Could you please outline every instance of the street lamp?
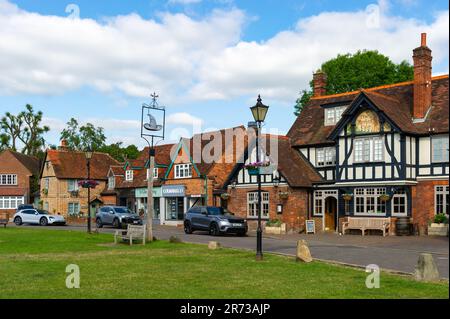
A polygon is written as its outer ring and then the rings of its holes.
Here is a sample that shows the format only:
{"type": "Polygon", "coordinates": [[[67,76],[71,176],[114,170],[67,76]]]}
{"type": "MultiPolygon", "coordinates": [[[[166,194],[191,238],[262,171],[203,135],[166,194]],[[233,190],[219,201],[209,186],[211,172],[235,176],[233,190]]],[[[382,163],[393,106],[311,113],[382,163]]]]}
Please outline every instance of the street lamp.
{"type": "MultiPolygon", "coordinates": [[[[89,148],[85,151],[85,155],[87,163],[87,179],[89,182],[90,178],[90,162],[92,158],[93,154],[93,153],[90,147],[87,147],[89,148]]],[[[91,233],[91,227],[90,200],[90,187],[88,187],[87,190],[88,193],[87,198],[88,205],[87,212],[87,225],[88,233],[91,233]]]]}
{"type": "MultiPolygon", "coordinates": [[[[269,108],[269,106],[264,105],[259,94],[256,105],[250,108],[256,123],[256,162],[260,162],[259,138],[260,134],[261,125],[264,121],[269,108]]],[[[257,245],[256,260],[263,260],[262,245],[262,229],[261,225],[262,205],[261,177],[260,170],[258,170],[257,178],[258,188],[258,215],[257,238],[257,245]]]]}
{"type": "Polygon", "coordinates": [[[153,218],[154,214],[153,191],[154,174],[153,173],[155,165],[155,155],[154,140],[157,139],[164,140],[165,130],[165,107],[158,105],[157,99],[159,96],[155,93],[151,94],[152,102],[150,105],[146,104],[142,104],[141,125],[141,137],[149,144],[149,158],[148,162],[149,164],[147,180],[147,211],[145,215],[145,219],[147,239],[149,242],[153,241],[153,218]],[[162,123],[158,124],[154,114],[161,111],[162,115],[162,123]],[[149,119],[143,120],[145,115],[149,119]]]}

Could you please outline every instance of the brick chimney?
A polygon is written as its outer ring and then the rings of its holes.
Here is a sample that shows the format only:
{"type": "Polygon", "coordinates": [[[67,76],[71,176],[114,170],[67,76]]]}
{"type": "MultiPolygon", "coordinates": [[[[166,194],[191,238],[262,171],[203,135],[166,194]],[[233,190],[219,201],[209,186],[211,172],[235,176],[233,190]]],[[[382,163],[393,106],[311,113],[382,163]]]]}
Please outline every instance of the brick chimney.
{"type": "Polygon", "coordinates": [[[69,149],[67,147],[67,141],[64,139],[63,138],[60,142],[60,145],[59,150],[65,150],[69,149]]]}
{"type": "Polygon", "coordinates": [[[421,37],[421,46],[413,50],[414,74],[413,108],[412,113],[414,119],[423,119],[431,105],[432,97],[432,88],[431,84],[432,70],[432,59],[431,50],[427,46],[426,40],[427,34],[422,32],[421,37]]]}
{"type": "Polygon", "coordinates": [[[326,74],[323,71],[319,70],[317,72],[313,74],[313,97],[317,97],[326,95],[326,90],[327,78],[326,74]]]}

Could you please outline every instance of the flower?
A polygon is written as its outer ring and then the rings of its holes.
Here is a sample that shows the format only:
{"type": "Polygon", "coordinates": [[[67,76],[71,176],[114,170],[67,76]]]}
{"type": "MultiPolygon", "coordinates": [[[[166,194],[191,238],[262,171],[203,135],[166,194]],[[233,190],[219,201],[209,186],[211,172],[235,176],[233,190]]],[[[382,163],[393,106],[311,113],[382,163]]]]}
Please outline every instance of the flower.
{"type": "Polygon", "coordinates": [[[98,182],[94,180],[80,180],[82,181],[78,181],[78,186],[82,187],[83,188],[95,188],[98,184],[98,182]]]}
{"type": "Polygon", "coordinates": [[[256,161],[258,162],[253,162],[246,165],[245,166],[246,169],[253,169],[261,167],[266,167],[270,166],[270,162],[256,161]]]}

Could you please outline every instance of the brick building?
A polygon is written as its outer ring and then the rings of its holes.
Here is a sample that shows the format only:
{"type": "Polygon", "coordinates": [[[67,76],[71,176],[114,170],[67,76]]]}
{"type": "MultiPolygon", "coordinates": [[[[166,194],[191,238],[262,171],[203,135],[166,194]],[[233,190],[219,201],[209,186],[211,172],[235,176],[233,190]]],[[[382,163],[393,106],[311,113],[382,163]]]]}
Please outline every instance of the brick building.
{"type": "Polygon", "coordinates": [[[326,95],[326,75],[320,72],[314,75],[314,95],[305,107],[288,133],[292,145],[321,175],[325,182],[313,183],[312,216],[319,224],[319,230],[339,230],[343,220],[349,216],[362,217],[391,217],[393,227],[398,217],[410,218],[418,233],[425,233],[429,221],[433,219],[436,213],[449,213],[449,145],[449,124],[448,75],[432,77],[432,54],[426,43],[426,34],[422,34],[421,45],[413,51],[414,69],[414,81],[400,83],[340,94],[326,95]]]}
{"type": "Polygon", "coordinates": [[[21,204],[34,204],[35,194],[38,190],[38,180],[40,163],[37,158],[29,156],[10,150],[6,150],[0,153],[0,213],[12,215],[16,210],[17,206],[21,204]]]}
{"type": "MultiPolygon", "coordinates": [[[[298,232],[305,229],[305,222],[309,217],[308,215],[312,190],[312,183],[322,181],[321,177],[309,163],[297,152],[291,147],[290,140],[284,136],[265,135],[261,140],[261,161],[270,163],[269,167],[262,169],[261,181],[262,185],[262,215],[263,225],[269,220],[279,220],[286,224],[287,232],[298,232]]],[[[250,143],[243,154],[243,159],[238,162],[224,185],[226,192],[222,198],[227,198],[222,205],[230,212],[236,215],[247,219],[250,229],[256,229],[258,212],[258,193],[257,176],[251,176],[244,165],[256,161],[256,151],[254,143],[250,143]]]]}
{"type": "MultiPolygon", "coordinates": [[[[87,179],[87,170],[85,152],[75,152],[62,149],[60,150],[47,150],[41,170],[40,174],[41,186],[40,184],[41,199],[43,208],[51,213],[58,213],[65,216],[87,215],[87,189],[78,187],[78,181],[87,179]]],[[[94,152],[90,164],[90,178],[98,182],[97,188],[91,189],[91,214],[95,214],[96,208],[104,203],[100,193],[105,189],[108,178],[109,167],[120,164],[108,154],[94,152]]]]}

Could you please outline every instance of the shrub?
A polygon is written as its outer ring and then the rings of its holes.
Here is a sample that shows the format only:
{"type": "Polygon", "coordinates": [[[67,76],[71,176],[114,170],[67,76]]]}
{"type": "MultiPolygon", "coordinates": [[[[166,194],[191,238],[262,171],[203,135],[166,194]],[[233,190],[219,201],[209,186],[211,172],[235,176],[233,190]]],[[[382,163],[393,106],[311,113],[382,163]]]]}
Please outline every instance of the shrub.
{"type": "Polygon", "coordinates": [[[280,220],[276,219],[272,220],[269,220],[266,224],[267,227],[280,227],[282,223],[280,220]]]}
{"type": "Polygon", "coordinates": [[[435,215],[434,219],[434,223],[442,224],[441,223],[447,224],[448,222],[448,217],[444,214],[438,214],[436,215],[435,215]]]}

